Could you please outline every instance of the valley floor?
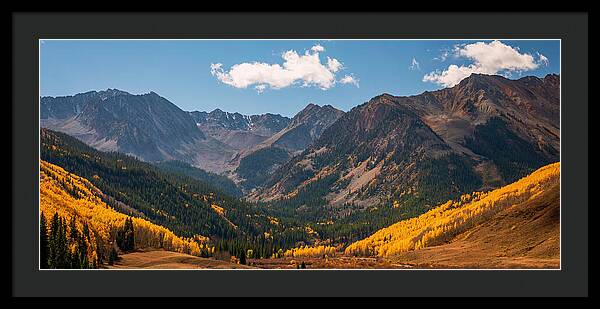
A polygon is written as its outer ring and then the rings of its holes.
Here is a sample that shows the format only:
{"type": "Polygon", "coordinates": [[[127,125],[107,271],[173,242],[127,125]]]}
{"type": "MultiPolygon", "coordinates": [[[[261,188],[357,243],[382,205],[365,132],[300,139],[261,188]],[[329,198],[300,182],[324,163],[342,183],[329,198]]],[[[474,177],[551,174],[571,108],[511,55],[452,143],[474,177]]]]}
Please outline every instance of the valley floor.
{"type": "Polygon", "coordinates": [[[120,259],[112,266],[106,266],[106,268],[113,269],[246,269],[251,267],[219,260],[198,257],[181,253],[161,250],[142,250],[134,252],[120,255],[120,259]]]}
{"type": "Polygon", "coordinates": [[[525,256],[519,257],[496,256],[490,257],[489,254],[460,242],[456,242],[451,244],[414,251],[390,259],[378,258],[366,258],[341,256],[330,258],[288,258],[266,259],[248,259],[249,266],[237,264],[219,260],[204,258],[173,252],[159,250],[155,251],[141,251],[122,255],[120,260],[112,266],[104,267],[110,269],[297,269],[297,265],[304,261],[307,269],[463,269],[508,269],[513,268],[534,269],[538,268],[549,269],[559,269],[559,258],[545,258],[525,256]]]}
{"type": "Polygon", "coordinates": [[[300,262],[304,262],[307,269],[455,269],[475,269],[514,268],[533,269],[537,268],[554,269],[559,267],[559,258],[509,257],[498,256],[491,258],[486,254],[476,250],[467,255],[463,253],[472,249],[458,242],[450,245],[439,246],[411,252],[391,259],[350,257],[343,256],[331,258],[289,258],[267,259],[249,259],[249,266],[237,264],[219,260],[197,257],[179,253],[166,251],[147,251],[130,253],[122,255],[120,260],[112,266],[104,267],[110,269],[296,269],[300,262]]]}
{"type": "Polygon", "coordinates": [[[395,263],[389,260],[381,258],[367,258],[359,257],[337,256],[339,257],[325,258],[308,257],[298,258],[256,259],[248,260],[255,267],[263,269],[296,269],[301,262],[305,263],[306,269],[406,269],[413,268],[412,266],[407,264],[395,263]]]}
{"type": "Polygon", "coordinates": [[[504,209],[488,220],[458,235],[449,243],[401,253],[388,258],[372,257],[357,257],[341,255],[329,258],[311,257],[292,257],[272,259],[248,259],[248,266],[207,258],[202,258],[180,253],[158,250],[139,251],[121,255],[121,259],[113,266],[107,267],[121,269],[131,268],[186,269],[296,269],[303,261],[307,269],[472,269],[532,269],[536,268],[553,269],[560,269],[560,209],[559,186],[556,186],[536,198],[504,209]]]}
{"type": "Polygon", "coordinates": [[[336,257],[327,259],[321,258],[289,258],[267,259],[248,259],[249,266],[237,264],[209,258],[203,258],[180,253],[161,250],[140,250],[135,252],[120,255],[120,259],[112,266],[105,266],[105,268],[112,269],[257,269],[296,269],[297,265],[303,261],[308,269],[357,269],[396,268],[411,268],[407,265],[394,264],[383,259],[377,258],[336,257]]]}

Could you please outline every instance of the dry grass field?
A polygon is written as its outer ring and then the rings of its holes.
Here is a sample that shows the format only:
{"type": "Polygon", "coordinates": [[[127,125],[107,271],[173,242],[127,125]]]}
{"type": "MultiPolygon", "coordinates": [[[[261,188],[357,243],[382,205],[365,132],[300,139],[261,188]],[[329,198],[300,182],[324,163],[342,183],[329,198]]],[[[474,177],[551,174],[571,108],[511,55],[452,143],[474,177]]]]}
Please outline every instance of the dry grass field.
{"type": "Polygon", "coordinates": [[[203,258],[175,252],[160,250],[144,250],[120,255],[120,259],[112,266],[106,266],[110,269],[248,269],[252,267],[219,260],[203,258]]]}

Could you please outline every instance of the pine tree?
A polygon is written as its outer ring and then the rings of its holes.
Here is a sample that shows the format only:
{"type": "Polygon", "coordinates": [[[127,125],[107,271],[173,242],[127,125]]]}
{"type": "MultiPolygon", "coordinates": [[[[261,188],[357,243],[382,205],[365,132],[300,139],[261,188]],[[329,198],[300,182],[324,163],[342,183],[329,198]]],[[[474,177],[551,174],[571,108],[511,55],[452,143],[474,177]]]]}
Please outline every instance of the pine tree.
{"type": "Polygon", "coordinates": [[[64,269],[68,269],[70,265],[71,255],[70,257],[69,243],[67,233],[67,224],[65,219],[59,217],[59,232],[58,243],[59,253],[58,257],[60,268],[64,269]]]}
{"type": "Polygon", "coordinates": [[[125,229],[124,227],[125,233],[124,238],[126,245],[126,250],[131,251],[135,249],[134,227],[131,217],[130,217],[126,219],[125,224],[125,229]]]}
{"type": "Polygon", "coordinates": [[[241,264],[246,265],[246,255],[244,251],[245,250],[241,250],[241,252],[239,256],[240,265],[241,264]]]}
{"type": "Polygon", "coordinates": [[[48,260],[49,258],[49,244],[47,226],[46,219],[42,211],[40,218],[40,268],[45,269],[49,268],[48,260]]]}
{"type": "Polygon", "coordinates": [[[75,252],[69,252],[69,259],[70,267],[68,268],[74,269],[81,268],[80,258],[79,243],[79,236],[78,231],[76,225],[76,220],[74,215],[69,224],[69,233],[68,244],[69,242],[68,248],[70,248],[71,244],[75,244],[74,248],[75,252]]]}
{"type": "Polygon", "coordinates": [[[135,239],[134,232],[133,221],[130,216],[124,222],[123,226],[117,233],[116,241],[119,248],[124,251],[131,251],[135,249],[135,239]]]}
{"type": "Polygon", "coordinates": [[[116,233],[115,240],[116,244],[121,250],[125,250],[124,232],[124,228],[118,228],[116,233]]]}
{"type": "Polygon", "coordinates": [[[111,251],[110,251],[108,259],[108,263],[109,265],[113,265],[116,260],[117,260],[118,256],[118,254],[116,250],[113,245],[113,247],[111,247],[111,251]]]}
{"type": "Polygon", "coordinates": [[[88,258],[88,244],[90,240],[89,229],[88,224],[84,223],[82,230],[82,235],[79,240],[78,246],[78,250],[80,254],[79,263],[80,261],[80,268],[88,268],[93,267],[88,258]]]}
{"type": "Polygon", "coordinates": [[[60,268],[60,260],[59,262],[60,250],[59,238],[60,230],[60,220],[57,212],[52,217],[50,229],[49,250],[49,268],[60,268]]]}

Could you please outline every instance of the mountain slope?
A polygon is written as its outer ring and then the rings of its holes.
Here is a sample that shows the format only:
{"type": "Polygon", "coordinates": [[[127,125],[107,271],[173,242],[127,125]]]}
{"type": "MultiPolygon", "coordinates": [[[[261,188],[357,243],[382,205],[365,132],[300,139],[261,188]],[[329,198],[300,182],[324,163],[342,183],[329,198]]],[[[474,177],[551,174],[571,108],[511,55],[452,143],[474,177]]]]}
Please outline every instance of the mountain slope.
{"type": "Polygon", "coordinates": [[[195,111],[190,114],[202,132],[228,145],[234,149],[239,150],[252,147],[260,143],[286,127],[289,123],[290,119],[277,114],[247,115],[243,115],[239,113],[230,113],[216,109],[211,112],[201,112],[195,111]]]}
{"type": "Polygon", "coordinates": [[[258,146],[257,148],[274,147],[284,149],[291,153],[297,152],[303,150],[309,145],[320,137],[324,130],[326,129],[344,114],[344,112],[335,108],[330,105],[319,106],[310,102],[305,108],[295,115],[286,127],[258,146]]]}
{"type": "Polygon", "coordinates": [[[260,186],[276,168],[310,145],[321,136],[322,132],[342,116],[344,112],[329,105],[320,106],[311,103],[293,117],[287,126],[267,139],[255,146],[251,148],[240,151],[234,159],[238,167],[235,171],[238,177],[243,179],[242,183],[247,189],[251,189],[260,186]]]}
{"type": "Polygon", "coordinates": [[[241,197],[243,194],[240,188],[230,179],[224,176],[202,170],[203,169],[196,168],[187,163],[180,161],[172,160],[170,161],[164,161],[153,164],[155,166],[163,170],[190,177],[211,185],[216,189],[233,197],[241,197]]]}
{"type": "Polygon", "coordinates": [[[396,103],[390,95],[383,95],[374,98],[369,102],[353,109],[328,128],[316,142],[299,156],[290,161],[274,174],[267,188],[261,192],[263,197],[280,198],[293,198],[308,185],[319,186],[327,180],[331,183],[322,185],[327,187],[324,198],[333,205],[340,205],[351,202],[367,205],[380,203],[382,198],[400,198],[415,191],[436,199],[437,193],[430,183],[435,183],[441,188],[455,194],[474,190],[478,184],[478,180],[472,168],[469,159],[456,155],[449,146],[414,113],[409,109],[396,103]]]}
{"type": "MultiPolygon", "coordinates": [[[[40,161],[40,210],[50,223],[52,216],[56,213],[61,217],[69,220],[74,218],[77,229],[83,229],[84,224],[89,228],[88,259],[97,265],[108,259],[108,255],[115,240],[116,231],[123,227],[125,221],[129,216],[118,212],[103,202],[103,193],[86,179],[66,171],[60,167],[44,161],[40,161]]],[[[178,237],[172,231],[141,218],[133,217],[135,248],[163,248],[167,250],[195,255],[199,255],[205,237],[195,234],[195,240],[178,237]]]]}
{"type": "Polygon", "coordinates": [[[87,179],[104,193],[103,201],[118,211],[142,218],[170,229],[179,236],[192,237],[197,234],[212,237],[231,237],[238,234],[259,235],[270,228],[269,219],[248,205],[217,190],[210,185],[187,176],[165,172],[149,164],[118,153],[106,153],[98,151],[65,134],[42,128],[41,135],[41,159],[58,166],[87,179]]]}
{"type": "MultiPolygon", "coordinates": [[[[433,205],[464,192],[492,189],[513,181],[548,163],[559,160],[559,76],[549,75],[542,79],[533,76],[511,81],[503,77],[474,74],[455,87],[408,97],[397,97],[386,94],[378,96],[346,113],[324,131],[320,138],[298,156],[275,171],[262,189],[250,196],[250,200],[281,201],[292,204],[294,199],[304,200],[309,193],[317,203],[339,209],[339,216],[344,216],[353,211],[345,208],[362,209],[370,205],[396,204],[399,209],[416,205],[433,205]]],[[[295,207],[302,207],[304,202],[298,202],[295,207]]]]}
{"type": "Polygon", "coordinates": [[[428,267],[459,268],[560,268],[560,195],[559,188],[555,188],[536,199],[502,211],[492,218],[467,232],[457,235],[452,242],[438,246],[430,247],[415,251],[403,252],[391,258],[392,261],[428,267]]]}
{"type": "Polygon", "coordinates": [[[188,113],[184,112],[172,103],[153,92],[141,95],[134,95],[118,90],[108,89],[107,91],[93,92],[64,97],[41,97],[41,126],[69,134],[102,151],[116,151],[134,156],[146,161],[181,160],[210,171],[220,172],[228,168],[227,163],[234,152],[230,147],[202,133],[188,113]]]}
{"type": "Polygon", "coordinates": [[[346,248],[346,253],[352,255],[381,256],[404,262],[461,267],[477,267],[483,265],[498,267],[532,265],[558,267],[559,252],[560,206],[560,163],[554,163],[543,167],[514,183],[487,193],[478,193],[463,195],[459,201],[450,201],[433,209],[418,217],[402,221],[380,230],[363,240],[354,243],[346,248]]]}
{"type": "Polygon", "coordinates": [[[511,80],[500,76],[473,74],[454,87],[410,97],[397,97],[398,103],[409,107],[457,152],[478,159],[485,158],[495,165],[504,183],[509,183],[527,174],[540,166],[557,160],[560,150],[560,80],[558,75],[548,75],[542,78],[530,76],[515,80],[511,80]]]}

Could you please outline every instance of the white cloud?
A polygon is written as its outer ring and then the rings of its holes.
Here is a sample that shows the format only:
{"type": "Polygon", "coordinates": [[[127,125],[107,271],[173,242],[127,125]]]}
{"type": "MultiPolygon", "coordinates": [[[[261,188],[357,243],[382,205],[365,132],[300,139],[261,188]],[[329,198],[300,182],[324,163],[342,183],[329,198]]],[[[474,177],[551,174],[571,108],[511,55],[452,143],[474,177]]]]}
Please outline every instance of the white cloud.
{"type": "Polygon", "coordinates": [[[330,71],[335,72],[336,72],[343,68],[343,66],[341,62],[334,58],[327,57],[327,66],[330,71]]]}
{"type": "Polygon", "coordinates": [[[300,83],[303,87],[314,86],[326,90],[334,86],[336,82],[335,73],[344,68],[341,62],[334,58],[327,57],[327,64],[322,64],[318,54],[326,49],[320,45],[315,45],[308,50],[303,54],[299,54],[293,50],[286,51],[281,55],[284,61],[281,65],[276,63],[272,64],[260,62],[242,63],[233,65],[228,71],[224,70],[222,63],[214,63],[210,65],[212,75],[216,77],[219,81],[237,88],[246,88],[253,85],[256,90],[260,93],[264,91],[268,88],[279,89],[300,83]]]}
{"type": "Polygon", "coordinates": [[[537,55],[538,55],[539,63],[544,64],[542,65],[548,66],[549,64],[549,59],[545,56],[542,54],[538,52],[537,55]]]}
{"type": "Polygon", "coordinates": [[[262,93],[267,87],[268,86],[264,84],[260,84],[256,86],[255,85],[255,89],[256,89],[258,93],[262,93]]]}
{"type": "Polygon", "coordinates": [[[418,61],[417,61],[415,57],[413,57],[411,63],[411,64],[409,68],[411,70],[420,70],[420,65],[418,61]]]}
{"type": "Polygon", "coordinates": [[[311,48],[312,51],[315,52],[324,52],[325,50],[326,49],[322,46],[318,44],[312,47],[311,48]]]}
{"type": "Polygon", "coordinates": [[[355,77],[352,75],[346,75],[341,79],[339,81],[340,83],[345,84],[350,84],[355,85],[358,89],[359,85],[359,80],[355,77]]]}
{"type": "Polygon", "coordinates": [[[211,63],[210,67],[211,69],[211,74],[214,75],[218,74],[219,71],[222,71],[222,64],[220,63],[211,63]]]}
{"type": "Polygon", "coordinates": [[[430,72],[423,77],[423,82],[433,82],[445,87],[451,87],[457,84],[463,79],[474,73],[489,74],[510,74],[514,72],[519,72],[537,69],[538,65],[532,55],[525,53],[520,53],[518,48],[514,48],[499,41],[493,41],[489,43],[479,42],[455,47],[455,56],[465,58],[471,60],[472,64],[459,66],[454,64],[450,65],[446,70],[430,72]]]}

